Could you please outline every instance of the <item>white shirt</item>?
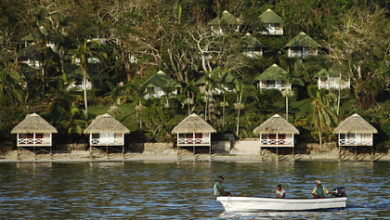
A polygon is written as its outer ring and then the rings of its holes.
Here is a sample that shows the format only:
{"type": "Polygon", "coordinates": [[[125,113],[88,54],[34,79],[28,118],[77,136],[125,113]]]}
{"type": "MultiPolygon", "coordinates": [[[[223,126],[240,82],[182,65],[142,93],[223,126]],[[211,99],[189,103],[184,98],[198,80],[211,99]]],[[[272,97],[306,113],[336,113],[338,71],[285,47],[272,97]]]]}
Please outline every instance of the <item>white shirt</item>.
{"type": "Polygon", "coordinates": [[[280,190],[282,191],[276,190],[276,193],[277,197],[282,198],[285,193],[285,190],[284,189],[280,190]]]}

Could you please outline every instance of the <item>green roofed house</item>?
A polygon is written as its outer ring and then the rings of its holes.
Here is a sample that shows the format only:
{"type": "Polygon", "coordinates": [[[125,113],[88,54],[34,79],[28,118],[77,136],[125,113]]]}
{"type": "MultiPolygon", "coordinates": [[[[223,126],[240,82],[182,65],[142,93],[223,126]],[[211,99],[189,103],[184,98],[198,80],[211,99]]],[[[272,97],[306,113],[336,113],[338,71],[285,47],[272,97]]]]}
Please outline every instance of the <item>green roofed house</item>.
{"type": "Polygon", "coordinates": [[[283,29],[282,25],[283,21],[283,18],[278,15],[273,11],[270,9],[268,9],[260,15],[259,18],[261,20],[264,29],[260,32],[263,35],[283,35],[283,29]]]}
{"type": "Polygon", "coordinates": [[[150,77],[142,86],[146,89],[146,93],[145,98],[158,98],[164,96],[167,92],[171,95],[175,95],[177,94],[177,90],[181,87],[179,83],[178,83],[167,75],[167,74],[160,70],[155,74],[150,77]]]}
{"type": "Polygon", "coordinates": [[[249,33],[247,33],[241,40],[241,47],[245,56],[250,58],[259,57],[263,55],[263,48],[265,48],[265,45],[256,38],[249,33]]]}
{"type": "Polygon", "coordinates": [[[220,17],[218,16],[211,20],[208,24],[210,27],[213,33],[220,36],[224,35],[224,31],[228,30],[232,30],[238,32],[239,30],[240,23],[240,19],[236,18],[229,12],[225,10],[220,17]]]}
{"type": "Polygon", "coordinates": [[[310,56],[317,56],[318,54],[318,49],[322,46],[314,40],[303,32],[301,32],[287,43],[283,48],[287,48],[288,52],[288,57],[300,57],[304,58],[310,56]]]}
{"type": "Polygon", "coordinates": [[[317,83],[318,89],[324,89],[328,90],[333,89],[345,89],[350,88],[350,77],[345,77],[332,71],[332,69],[326,70],[327,69],[322,69],[314,76],[318,79],[317,83]]]}
{"type": "Polygon", "coordinates": [[[261,74],[255,78],[259,83],[259,87],[260,91],[267,89],[274,89],[278,90],[291,89],[291,84],[287,84],[287,79],[288,73],[277,65],[275,64],[274,64],[268,68],[261,74]]]}

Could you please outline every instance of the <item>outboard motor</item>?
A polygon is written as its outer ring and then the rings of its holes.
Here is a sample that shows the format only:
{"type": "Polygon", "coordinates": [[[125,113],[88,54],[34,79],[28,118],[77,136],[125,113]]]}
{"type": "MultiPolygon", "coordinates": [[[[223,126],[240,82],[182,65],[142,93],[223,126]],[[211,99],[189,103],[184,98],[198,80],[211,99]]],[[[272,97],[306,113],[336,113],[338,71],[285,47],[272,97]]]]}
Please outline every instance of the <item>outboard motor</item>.
{"type": "Polygon", "coordinates": [[[347,196],[346,192],[345,187],[336,187],[336,189],[335,187],[331,193],[333,197],[347,197],[347,196]]]}

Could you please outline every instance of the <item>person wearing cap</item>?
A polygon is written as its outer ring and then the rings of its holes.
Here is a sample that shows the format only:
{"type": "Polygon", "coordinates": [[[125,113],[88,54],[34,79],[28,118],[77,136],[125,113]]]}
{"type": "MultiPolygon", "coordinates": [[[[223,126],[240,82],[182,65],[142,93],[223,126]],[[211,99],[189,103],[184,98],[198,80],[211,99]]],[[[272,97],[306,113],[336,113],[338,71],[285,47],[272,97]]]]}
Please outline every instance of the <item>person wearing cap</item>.
{"type": "Polygon", "coordinates": [[[314,197],[315,198],[325,198],[325,195],[328,194],[329,194],[329,192],[326,187],[321,185],[321,181],[320,180],[316,180],[316,185],[313,190],[312,193],[312,194],[314,197]]]}
{"type": "Polygon", "coordinates": [[[218,197],[219,196],[229,196],[232,194],[229,192],[225,192],[223,187],[222,184],[224,180],[224,177],[223,176],[219,176],[217,181],[214,185],[214,196],[218,197]]]}

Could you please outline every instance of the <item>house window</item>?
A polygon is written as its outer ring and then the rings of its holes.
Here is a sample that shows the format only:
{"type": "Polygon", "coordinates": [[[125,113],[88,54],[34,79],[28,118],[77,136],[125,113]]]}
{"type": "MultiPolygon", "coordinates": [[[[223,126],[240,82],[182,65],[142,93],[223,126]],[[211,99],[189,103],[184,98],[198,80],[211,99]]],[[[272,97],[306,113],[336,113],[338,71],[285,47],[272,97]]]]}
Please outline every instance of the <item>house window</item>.
{"type": "Polygon", "coordinates": [[[278,139],[286,139],[286,134],[279,134],[278,137],[278,139]]]}
{"type": "Polygon", "coordinates": [[[185,134],[187,139],[192,139],[193,138],[193,134],[192,133],[188,133],[186,134],[185,134]]]}
{"type": "Polygon", "coordinates": [[[185,134],[179,134],[179,138],[185,138],[185,134]]]}
{"type": "Polygon", "coordinates": [[[203,136],[203,134],[201,133],[196,133],[195,136],[197,138],[202,138],[203,136]]]}
{"type": "Polygon", "coordinates": [[[36,136],[36,138],[43,138],[43,134],[41,133],[37,133],[36,136]]]}
{"type": "Polygon", "coordinates": [[[268,135],[266,134],[262,134],[261,137],[261,139],[268,139],[268,135]]]}
{"type": "Polygon", "coordinates": [[[268,137],[268,139],[276,139],[276,134],[269,134],[268,137]]]}
{"type": "Polygon", "coordinates": [[[33,138],[33,134],[31,133],[27,133],[26,136],[27,139],[32,139],[33,138]]]}
{"type": "Polygon", "coordinates": [[[100,134],[98,133],[94,133],[96,134],[92,134],[92,138],[95,139],[99,139],[100,138],[100,134]]]}

